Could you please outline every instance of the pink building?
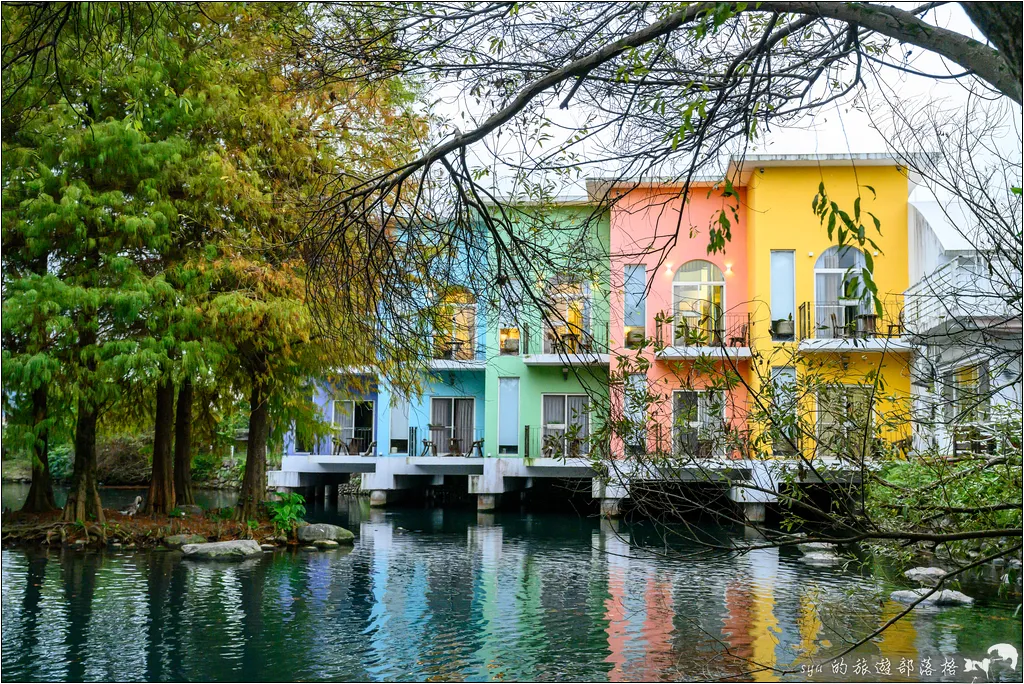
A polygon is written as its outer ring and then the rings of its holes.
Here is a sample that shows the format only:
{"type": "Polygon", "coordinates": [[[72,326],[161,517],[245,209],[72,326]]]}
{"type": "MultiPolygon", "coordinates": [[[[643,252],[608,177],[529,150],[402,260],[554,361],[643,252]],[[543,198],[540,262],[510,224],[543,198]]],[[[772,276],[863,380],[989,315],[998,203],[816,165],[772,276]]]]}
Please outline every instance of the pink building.
{"type": "Polygon", "coordinates": [[[613,383],[612,420],[628,417],[631,424],[646,426],[612,444],[617,456],[635,449],[700,456],[737,455],[730,436],[745,429],[747,386],[750,375],[750,333],[747,272],[745,190],[739,187],[732,195],[708,183],[692,184],[684,209],[681,184],[647,183],[612,187],[618,198],[610,214],[611,288],[610,339],[613,383]],[[722,231],[727,224],[731,235],[722,252],[708,253],[712,231],[722,231]]]}

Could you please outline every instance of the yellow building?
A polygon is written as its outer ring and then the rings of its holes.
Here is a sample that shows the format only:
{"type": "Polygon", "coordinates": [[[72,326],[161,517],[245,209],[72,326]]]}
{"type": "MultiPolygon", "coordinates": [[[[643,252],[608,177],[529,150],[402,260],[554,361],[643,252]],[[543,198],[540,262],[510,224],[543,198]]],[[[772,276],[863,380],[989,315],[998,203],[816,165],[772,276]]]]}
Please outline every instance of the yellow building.
{"type": "Polygon", "coordinates": [[[806,457],[834,455],[828,445],[860,443],[874,450],[885,443],[898,451],[906,448],[909,428],[911,346],[902,335],[902,294],[909,280],[908,229],[908,177],[905,169],[883,155],[749,155],[733,165],[734,183],[746,186],[747,256],[751,317],[752,395],[766,399],[762,388],[774,377],[776,411],[781,411],[780,432],[756,442],[759,455],[791,453],[799,447],[806,457]],[[843,218],[836,212],[835,232],[829,237],[828,226],[834,208],[846,213],[853,223],[864,226],[863,243],[847,237],[845,247],[838,247],[843,218]],[[811,207],[822,185],[828,199],[824,223],[811,207]],[[872,266],[881,312],[868,292],[863,267],[872,266]],[[870,440],[852,438],[870,433],[870,440]]]}

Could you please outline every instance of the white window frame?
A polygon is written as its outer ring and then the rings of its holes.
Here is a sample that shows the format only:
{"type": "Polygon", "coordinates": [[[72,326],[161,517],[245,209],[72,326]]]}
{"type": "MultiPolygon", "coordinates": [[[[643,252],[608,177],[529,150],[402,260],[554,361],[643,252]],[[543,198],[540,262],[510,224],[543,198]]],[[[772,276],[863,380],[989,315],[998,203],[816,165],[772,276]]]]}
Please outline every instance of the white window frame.
{"type": "MultiPolygon", "coordinates": [[[[674,389],[672,393],[671,403],[672,419],[672,442],[674,455],[681,455],[678,451],[678,441],[676,437],[676,430],[685,427],[678,423],[676,409],[676,394],[691,393],[697,395],[697,420],[687,422],[686,428],[698,431],[698,436],[702,429],[719,429],[724,434],[729,422],[728,395],[724,390],[710,389],[674,389]],[[718,394],[721,400],[721,413],[719,426],[715,426],[712,421],[712,417],[709,413],[707,395],[718,394]]],[[[723,455],[715,452],[713,456],[723,455]]]]}
{"type": "MultiPolygon", "coordinates": [[[[720,315],[722,320],[718,323],[724,328],[725,324],[725,313],[727,309],[727,287],[724,271],[716,264],[706,259],[692,259],[685,262],[684,265],[698,261],[710,264],[719,270],[722,275],[721,281],[701,281],[677,282],[673,274],[672,293],[672,315],[673,319],[672,340],[674,346],[677,340],[676,331],[680,322],[676,317],[681,315],[687,318],[695,318],[698,316],[680,313],[679,306],[680,299],[679,291],[684,289],[697,290],[705,286],[721,286],[722,290],[720,315]]],[[[692,298],[688,298],[692,301],[711,301],[692,298]]],[[[678,275],[679,269],[675,271],[678,275]]]]}
{"type": "MultiPolygon", "coordinates": [[[[541,449],[544,454],[546,437],[545,432],[548,428],[562,430],[562,454],[568,454],[569,449],[567,433],[570,425],[569,419],[568,398],[573,397],[584,397],[587,402],[587,410],[584,414],[587,440],[591,434],[593,408],[589,395],[582,393],[565,392],[541,393],[541,449]],[[563,402],[563,412],[566,422],[560,423],[548,423],[545,419],[544,413],[547,397],[561,397],[563,402]]],[[[580,452],[581,457],[589,454],[589,444],[584,442],[584,450],[580,452]]]]}
{"type": "MultiPolygon", "coordinates": [[[[470,400],[473,409],[472,418],[470,422],[470,429],[474,438],[476,434],[476,412],[477,408],[476,403],[476,397],[472,396],[431,396],[430,400],[428,425],[432,425],[436,428],[442,428],[447,430],[447,443],[449,446],[455,433],[455,413],[454,402],[457,400],[470,400]],[[433,401],[449,401],[451,404],[451,425],[441,426],[432,423],[433,417],[433,401]]],[[[463,454],[468,455],[472,453],[472,443],[465,446],[463,454]]],[[[442,456],[452,453],[446,449],[443,453],[439,451],[435,455],[442,456]]],[[[433,441],[433,429],[428,427],[428,431],[431,442],[433,441]]]]}
{"type": "Polygon", "coordinates": [[[643,329],[645,338],[647,334],[648,298],[647,286],[648,278],[648,268],[646,263],[629,263],[623,265],[623,346],[627,346],[627,342],[626,338],[627,334],[625,329],[628,327],[639,327],[643,329]],[[643,283],[644,287],[642,319],[643,323],[639,326],[628,326],[625,322],[625,307],[627,291],[626,286],[626,269],[639,267],[643,269],[644,275],[643,283]]]}
{"type": "MultiPolygon", "coordinates": [[[[374,399],[335,399],[331,398],[330,407],[331,412],[330,416],[331,432],[332,438],[337,438],[345,441],[343,430],[348,429],[352,429],[352,433],[348,438],[348,442],[355,438],[355,405],[358,403],[366,403],[370,405],[370,410],[371,420],[369,441],[372,441],[375,434],[377,425],[376,402],[374,399]],[[352,415],[352,428],[345,428],[334,421],[337,414],[336,405],[339,404],[350,404],[348,415],[352,415]]],[[[332,454],[333,452],[333,442],[332,444],[332,454]]]]}
{"type": "MultiPolygon", "coordinates": [[[[842,383],[844,403],[849,404],[848,392],[852,389],[865,391],[868,403],[868,431],[866,443],[866,450],[870,456],[871,443],[875,421],[875,399],[872,395],[874,387],[870,384],[848,383],[842,383]]],[[[814,394],[816,415],[815,420],[815,435],[817,443],[821,446],[820,438],[822,437],[822,417],[828,414],[822,411],[820,394],[822,389],[818,389],[814,394]]],[[[840,422],[841,434],[845,439],[848,435],[849,423],[840,422]]],[[[828,449],[826,444],[824,451],[826,455],[835,453],[828,449]]],[[[849,417],[844,408],[843,413],[844,419],[849,417]]]]}

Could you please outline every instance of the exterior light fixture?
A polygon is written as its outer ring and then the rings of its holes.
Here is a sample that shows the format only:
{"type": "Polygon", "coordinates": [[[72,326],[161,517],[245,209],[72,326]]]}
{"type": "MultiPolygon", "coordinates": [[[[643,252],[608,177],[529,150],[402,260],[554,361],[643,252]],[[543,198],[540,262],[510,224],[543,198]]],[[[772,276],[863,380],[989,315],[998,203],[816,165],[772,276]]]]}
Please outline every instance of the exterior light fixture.
{"type": "Polygon", "coordinates": [[[726,263],[725,275],[732,275],[733,273],[732,268],[732,264],[730,263],[726,263]]]}

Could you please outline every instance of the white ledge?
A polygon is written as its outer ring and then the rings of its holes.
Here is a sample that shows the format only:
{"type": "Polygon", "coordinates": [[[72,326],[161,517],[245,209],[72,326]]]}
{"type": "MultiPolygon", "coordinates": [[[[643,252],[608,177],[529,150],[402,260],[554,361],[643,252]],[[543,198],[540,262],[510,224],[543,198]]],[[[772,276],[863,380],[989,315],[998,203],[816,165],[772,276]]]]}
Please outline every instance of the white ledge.
{"type": "Polygon", "coordinates": [[[669,346],[656,353],[656,358],[664,360],[683,359],[694,359],[702,357],[743,359],[751,358],[751,352],[749,347],[698,346],[669,346]]]}

